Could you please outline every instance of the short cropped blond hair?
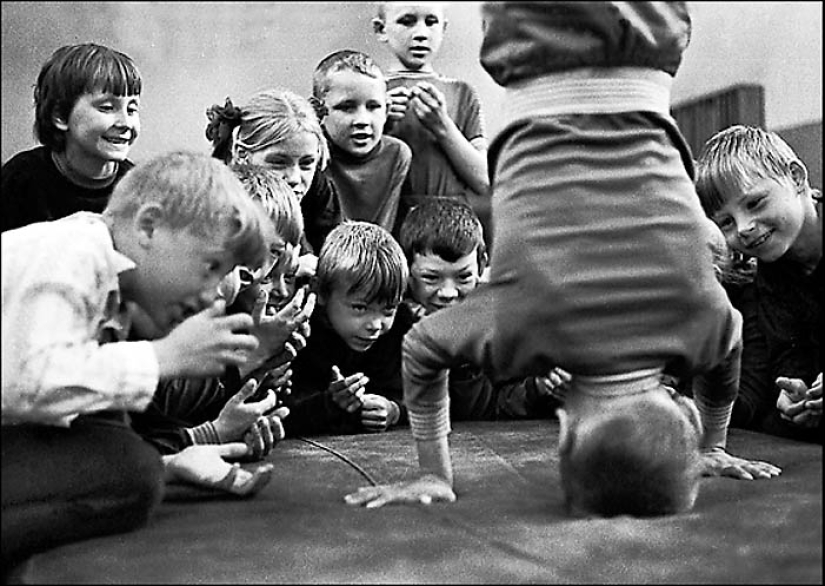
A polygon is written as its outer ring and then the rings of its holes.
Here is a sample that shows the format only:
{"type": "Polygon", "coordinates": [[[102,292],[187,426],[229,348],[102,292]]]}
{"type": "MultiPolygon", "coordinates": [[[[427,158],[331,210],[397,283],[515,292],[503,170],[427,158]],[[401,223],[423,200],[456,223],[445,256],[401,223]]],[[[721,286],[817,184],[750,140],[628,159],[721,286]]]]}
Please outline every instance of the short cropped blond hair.
{"type": "Polygon", "coordinates": [[[135,166],[116,186],[103,214],[117,221],[128,221],[134,218],[143,205],[150,203],[157,203],[163,210],[163,222],[174,229],[187,230],[202,236],[222,237],[226,248],[231,252],[237,263],[256,268],[262,265],[268,256],[267,241],[272,229],[263,209],[250,198],[241,182],[227,165],[205,154],[183,151],[176,151],[162,154],[135,166]]]}

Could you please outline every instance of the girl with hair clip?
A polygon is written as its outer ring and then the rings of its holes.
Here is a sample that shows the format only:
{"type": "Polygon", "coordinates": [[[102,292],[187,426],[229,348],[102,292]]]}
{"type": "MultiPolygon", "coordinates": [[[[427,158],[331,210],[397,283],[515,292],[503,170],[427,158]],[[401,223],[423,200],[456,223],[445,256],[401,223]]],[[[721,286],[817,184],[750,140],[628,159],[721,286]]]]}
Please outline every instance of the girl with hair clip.
{"type": "Polygon", "coordinates": [[[311,252],[301,258],[302,275],[313,275],[317,256],[327,235],[342,220],[338,196],[333,186],[323,173],[329,161],[329,150],[316,112],[308,100],[288,90],[268,89],[254,94],[244,106],[236,107],[228,96],[223,106],[213,104],[206,112],[209,122],[205,131],[207,139],[213,144],[213,156],[229,164],[246,163],[260,165],[273,169],[290,187],[300,201],[305,227],[305,242],[303,248],[311,252]]]}

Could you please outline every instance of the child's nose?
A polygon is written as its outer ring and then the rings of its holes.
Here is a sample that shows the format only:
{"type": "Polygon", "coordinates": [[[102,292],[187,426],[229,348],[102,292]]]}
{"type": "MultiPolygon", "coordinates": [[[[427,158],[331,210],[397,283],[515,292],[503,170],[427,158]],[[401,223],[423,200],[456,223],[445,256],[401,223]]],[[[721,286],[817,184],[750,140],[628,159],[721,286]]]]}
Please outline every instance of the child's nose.
{"type": "Polygon", "coordinates": [[[441,298],[448,299],[452,299],[458,297],[459,293],[458,289],[454,283],[448,281],[443,284],[439,290],[438,293],[441,298]]]}
{"type": "Polygon", "coordinates": [[[300,170],[297,165],[287,167],[284,171],[284,179],[290,187],[294,187],[299,184],[301,179],[300,170]]]}

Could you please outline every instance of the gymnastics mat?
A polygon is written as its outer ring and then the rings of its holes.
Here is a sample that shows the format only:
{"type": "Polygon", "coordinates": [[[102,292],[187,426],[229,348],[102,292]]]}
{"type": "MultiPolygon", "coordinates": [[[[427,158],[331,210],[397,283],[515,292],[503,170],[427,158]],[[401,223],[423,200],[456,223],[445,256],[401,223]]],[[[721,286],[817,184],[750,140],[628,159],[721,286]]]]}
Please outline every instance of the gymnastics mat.
{"type": "Polygon", "coordinates": [[[733,454],[767,460],[783,468],[783,474],[771,480],[745,481],[717,477],[704,478],[695,508],[687,514],[657,518],[572,519],[564,513],[556,452],[558,421],[456,422],[450,439],[458,500],[451,504],[393,505],[369,510],[344,504],[343,497],[363,485],[413,478],[417,473],[417,459],[409,428],[378,434],[285,439],[269,457],[276,469],[270,484],[252,499],[242,500],[179,486],[169,486],[165,500],[148,526],[135,532],[70,544],[34,557],[23,579],[30,583],[70,584],[283,583],[327,584],[636,583],[822,583],[822,446],[735,429],[730,430],[729,449],[733,454]]]}

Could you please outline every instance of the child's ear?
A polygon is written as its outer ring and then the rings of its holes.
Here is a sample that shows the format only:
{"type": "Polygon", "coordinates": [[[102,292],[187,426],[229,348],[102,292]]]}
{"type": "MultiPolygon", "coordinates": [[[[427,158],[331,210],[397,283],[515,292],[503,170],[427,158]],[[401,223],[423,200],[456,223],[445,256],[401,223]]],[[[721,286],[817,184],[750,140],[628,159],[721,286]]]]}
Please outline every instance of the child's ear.
{"type": "Polygon", "coordinates": [[[376,17],[372,19],[373,31],[375,34],[379,36],[379,40],[386,40],[385,31],[385,23],[383,19],[376,17]]]}
{"type": "Polygon", "coordinates": [[[68,122],[60,113],[55,110],[52,114],[51,118],[53,126],[59,130],[64,132],[68,131],[68,122]]]}
{"type": "Polygon", "coordinates": [[[808,187],[808,173],[804,164],[798,160],[793,160],[790,164],[790,169],[791,177],[798,191],[807,191],[808,187]]]}
{"type": "Polygon", "coordinates": [[[146,203],[140,207],[134,218],[134,225],[138,235],[138,241],[142,247],[147,248],[151,245],[151,242],[162,222],[163,218],[163,209],[156,203],[146,203]]]}
{"type": "Polygon", "coordinates": [[[478,260],[479,270],[479,275],[483,274],[485,269],[488,267],[489,261],[489,256],[486,247],[480,251],[478,260]]]}

